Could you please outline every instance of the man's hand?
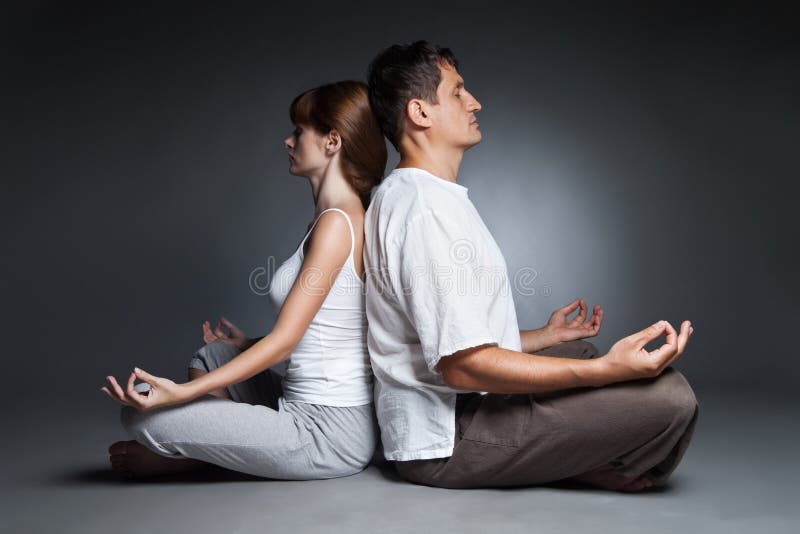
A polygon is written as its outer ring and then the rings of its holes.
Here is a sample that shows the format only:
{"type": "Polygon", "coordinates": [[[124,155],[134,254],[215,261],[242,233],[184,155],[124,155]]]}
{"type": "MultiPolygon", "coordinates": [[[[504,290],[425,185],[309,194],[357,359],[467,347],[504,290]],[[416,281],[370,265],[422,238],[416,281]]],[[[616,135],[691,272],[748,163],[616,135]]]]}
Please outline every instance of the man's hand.
{"type": "Polygon", "coordinates": [[[587,307],[584,299],[576,299],[565,306],[554,311],[544,329],[549,332],[550,336],[558,342],[571,341],[596,336],[600,329],[603,318],[603,310],[599,305],[595,305],[593,309],[593,315],[587,320],[587,307]],[[574,319],[568,321],[568,316],[580,307],[580,310],[574,319]]]}
{"type": "Polygon", "coordinates": [[[205,343],[209,343],[218,340],[231,344],[242,350],[248,345],[248,340],[246,334],[239,328],[224,317],[221,316],[213,332],[209,322],[205,321],[202,326],[203,328],[203,338],[205,343]],[[227,335],[222,329],[223,324],[231,333],[227,335]]]}
{"type": "Polygon", "coordinates": [[[661,372],[681,356],[693,331],[690,321],[686,320],[681,325],[681,330],[679,334],[668,321],[660,321],[636,333],[622,339],[615,343],[607,354],[596,361],[604,367],[603,376],[607,379],[606,383],[617,382],[658,376],[661,372]],[[645,351],[644,346],[666,333],[666,342],[659,348],[651,352],[645,351]]]}

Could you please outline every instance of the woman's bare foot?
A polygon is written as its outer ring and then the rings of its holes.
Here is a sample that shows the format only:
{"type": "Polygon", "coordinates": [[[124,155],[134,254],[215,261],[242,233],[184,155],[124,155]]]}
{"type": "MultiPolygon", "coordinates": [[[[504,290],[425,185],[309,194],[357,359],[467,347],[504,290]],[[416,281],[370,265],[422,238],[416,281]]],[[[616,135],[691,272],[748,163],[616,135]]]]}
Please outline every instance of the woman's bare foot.
{"type": "Polygon", "coordinates": [[[111,466],[116,471],[131,479],[147,478],[162,475],[195,471],[209,465],[205,462],[198,460],[186,458],[174,459],[157,454],[135,440],[119,441],[112,444],[109,448],[111,466]]]}
{"type": "Polygon", "coordinates": [[[626,477],[611,469],[606,469],[582,474],[570,478],[573,480],[604,489],[606,489],[623,492],[639,492],[653,485],[652,481],[643,475],[638,477],[632,478],[626,477]]]}

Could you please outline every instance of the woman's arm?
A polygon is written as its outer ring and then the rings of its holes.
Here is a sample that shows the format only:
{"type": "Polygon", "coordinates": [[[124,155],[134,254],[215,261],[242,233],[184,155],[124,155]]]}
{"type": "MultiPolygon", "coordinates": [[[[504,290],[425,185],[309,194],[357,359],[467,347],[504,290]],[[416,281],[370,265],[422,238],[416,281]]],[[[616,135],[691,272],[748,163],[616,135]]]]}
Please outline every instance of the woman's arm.
{"type": "Polygon", "coordinates": [[[322,214],[310,237],[310,245],[297,277],[280,311],[272,331],[227,363],[212,371],[184,384],[192,400],[217,389],[241,382],[288,358],[326,298],[349,254],[351,243],[349,227],[345,219],[334,210],[322,214]]]}
{"type": "Polygon", "coordinates": [[[259,337],[251,338],[247,338],[242,349],[243,351],[248,349],[253,345],[265,337],[266,336],[261,336],[259,337]]]}

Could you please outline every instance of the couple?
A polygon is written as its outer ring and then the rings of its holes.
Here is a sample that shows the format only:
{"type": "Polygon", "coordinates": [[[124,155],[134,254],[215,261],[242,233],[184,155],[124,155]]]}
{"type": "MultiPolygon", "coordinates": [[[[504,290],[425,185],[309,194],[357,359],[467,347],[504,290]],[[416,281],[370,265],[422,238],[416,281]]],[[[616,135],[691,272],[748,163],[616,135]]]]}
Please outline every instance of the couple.
{"type": "Polygon", "coordinates": [[[537,330],[519,330],[504,257],[456,177],[464,152],[482,139],[475,114],[482,107],[465,87],[452,51],[422,41],[386,48],[369,65],[368,83],[339,81],[298,95],[289,109],[295,130],[286,140],[292,174],[306,176],[311,183],[316,215],[294,254],[274,274],[269,291],[280,313],[271,333],[252,340],[226,319],[214,329],[203,324],[205,344],[189,362],[189,381],[181,384],[135,369],[123,387],[112,376],[103,391],[122,405],[122,425],[135,440],[114,443],[109,450],[113,468],[135,479],[214,465],[272,479],[313,479],[349,476],[366,468],[381,436],[383,455],[407,481],[450,488],[521,486],[566,480],[617,491],[634,492],[665,484],[687,449],[697,420],[698,404],[685,378],[669,365],[683,353],[693,329],[687,320],[677,330],[663,320],[616,342],[604,356],[583,339],[598,334],[604,311],[596,305],[590,315],[582,298],[554,311],[547,324],[537,330]],[[382,133],[401,154],[397,168],[381,181],[387,157],[382,133]],[[291,357],[284,379],[268,368],[291,357]],[[665,334],[665,344],[649,353],[644,346],[665,334]]]}

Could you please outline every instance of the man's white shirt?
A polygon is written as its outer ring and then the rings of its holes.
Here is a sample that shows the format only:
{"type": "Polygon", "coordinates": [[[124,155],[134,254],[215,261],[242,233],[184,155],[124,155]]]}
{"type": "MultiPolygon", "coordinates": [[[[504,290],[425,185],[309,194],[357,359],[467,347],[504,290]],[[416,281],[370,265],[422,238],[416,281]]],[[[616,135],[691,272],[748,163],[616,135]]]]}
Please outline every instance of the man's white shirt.
{"type": "Polygon", "coordinates": [[[366,214],[364,257],[367,279],[366,286],[367,338],[372,368],[375,375],[375,404],[386,459],[402,461],[452,456],[454,446],[456,394],[465,391],[449,388],[434,369],[440,358],[470,347],[491,344],[521,352],[520,335],[506,263],[500,250],[468,196],[466,187],[450,182],[417,168],[394,169],[376,189],[366,214]]]}

